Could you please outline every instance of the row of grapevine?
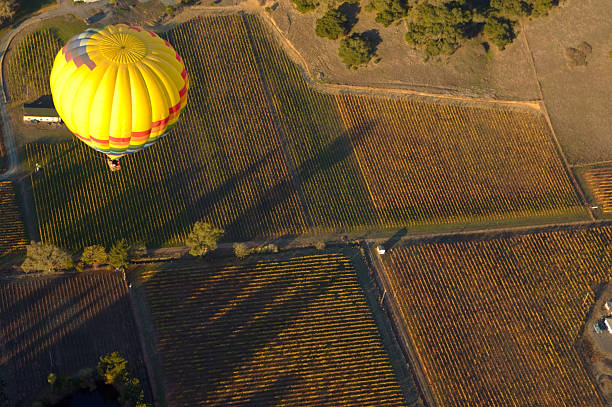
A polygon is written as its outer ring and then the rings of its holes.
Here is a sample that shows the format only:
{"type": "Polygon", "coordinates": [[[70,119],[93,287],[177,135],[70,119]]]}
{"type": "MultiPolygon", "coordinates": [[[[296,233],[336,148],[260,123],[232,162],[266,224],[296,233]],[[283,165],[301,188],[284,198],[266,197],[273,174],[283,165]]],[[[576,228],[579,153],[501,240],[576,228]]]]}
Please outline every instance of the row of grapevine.
{"type": "Polygon", "coordinates": [[[13,187],[10,181],[0,181],[0,258],[4,256],[16,253],[23,250],[27,243],[24,227],[22,222],[13,187]]]}
{"type": "Polygon", "coordinates": [[[344,120],[351,130],[350,138],[383,225],[394,226],[418,223],[444,223],[456,221],[485,220],[513,217],[554,216],[565,213],[580,215],[584,212],[556,150],[545,121],[540,115],[515,111],[428,104],[403,100],[353,96],[337,96],[337,101],[344,120]]]}
{"type": "Polygon", "coordinates": [[[587,170],[584,175],[587,185],[604,214],[612,213],[612,168],[608,167],[609,168],[596,168],[587,170]]]}
{"type": "Polygon", "coordinates": [[[194,221],[202,219],[226,229],[226,240],[244,240],[293,234],[447,223],[485,222],[516,218],[585,217],[541,117],[535,114],[399,101],[381,98],[327,95],[313,91],[257,16],[227,16],[196,18],[171,30],[166,36],[182,55],[190,76],[189,102],[177,126],[166,139],[146,151],[125,158],[122,172],[106,173],[101,156],[78,144],[28,146],[29,165],[42,161],[46,170],[32,178],[42,239],[75,249],[95,242],[109,245],[121,237],[161,245],[180,243],[194,221]]]}
{"type": "Polygon", "coordinates": [[[158,340],[158,349],[164,370],[169,405],[203,405],[220,406],[265,405],[320,406],[395,406],[406,405],[401,391],[351,263],[346,257],[334,253],[249,263],[212,265],[208,263],[167,266],[143,272],[141,276],[152,314],[158,340]]]}
{"type": "Polygon", "coordinates": [[[594,299],[593,288],[609,280],[612,263],[612,230],[608,226],[581,230],[548,232],[485,240],[470,240],[453,243],[424,243],[392,249],[384,258],[385,276],[391,287],[391,297],[399,307],[403,320],[398,322],[405,326],[424,369],[426,379],[439,406],[485,405],[506,406],[601,406],[603,402],[583,367],[581,359],[574,345],[594,299]]]}
{"type": "Polygon", "coordinates": [[[15,49],[11,51],[11,55],[7,62],[6,73],[6,78],[10,100],[22,102],[35,99],[40,96],[50,94],[49,76],[55,56],[62,46],[61,41],[51,29],[43,29],[26,35],[17,45],[15,49]]]}
{"type": "Polygon", "coordinates": [[[377,214],[372,202],[369,198],[363,178],[359,171],[353,150],[333,96],[314,91],[303,78],[301,73],[257,17],[252,15],[243,17],[249,30],[254,54],[260,67],[262,79],[270,88],[274,105],[280,116],[280,125],[287,138],[287,142],[306,201],[306,207],[315,227],[323,230],[336,229],[351,229],[365,227],[377,224],[377,214]]]}
{"type": "Polygon", "coordinates": [[[10,401],[9,406],[21,405],[47,388],[47,375],[52,372],[71,376],[83,368],[95,367],[100,356],[117,350],[126,357],[131,368],[147,389],[146,371],[143,363],[135,325],[127,295],[127,286],[121,274],[107,272],[32,278],[28,277],[9,281],[0,281],[0,336],[2,343],[0,353],[5,375],[9,379],[5,391],[10,401]]]}

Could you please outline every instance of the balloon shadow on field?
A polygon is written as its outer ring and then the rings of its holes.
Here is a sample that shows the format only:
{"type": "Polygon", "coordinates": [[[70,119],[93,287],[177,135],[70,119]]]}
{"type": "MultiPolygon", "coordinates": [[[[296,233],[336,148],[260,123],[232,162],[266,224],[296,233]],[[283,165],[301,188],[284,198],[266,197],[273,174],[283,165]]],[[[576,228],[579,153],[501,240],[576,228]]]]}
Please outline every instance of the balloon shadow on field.
{"type": "MultiPolygon", "coordinates": [[[[295,171],[295,183],[290,179],[283,179],[265,193],[258,201],[254,202],[231,223],[225,227],[227,237],[237,240],[249,240],[255,238],[266,238],[271,236],[268,232],[267,220],[264,215],[284,202],[296,193],[294,185],[298,185],[301,189],[308,182],[321,173],[328,171],[333,167],[355,153],[351,145],[360,143],[363,135],[363,131],[369,129],[370,125],[366,122],[358,131],[352,130],[346,131],[329,143],[316,155],[304,161],[295,171]],[[258,234],[244,233],[248,226],[251,230],[259,231],[258,234]]],[[[300,208],[304,211],[308,211],[309,201],[307,194],[305,200],[306,208],[300,208]]],[[[335,197],[341,199],[343,197],[335,197]]]]}

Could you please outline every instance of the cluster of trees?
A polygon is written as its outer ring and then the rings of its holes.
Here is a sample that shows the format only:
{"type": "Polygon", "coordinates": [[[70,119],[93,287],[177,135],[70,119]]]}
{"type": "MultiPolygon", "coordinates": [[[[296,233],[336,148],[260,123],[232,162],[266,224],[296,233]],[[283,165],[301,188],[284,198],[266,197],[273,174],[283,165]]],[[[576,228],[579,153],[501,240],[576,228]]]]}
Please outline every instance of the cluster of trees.
{"type": "MultiPolygon", "coordinates": [[[[357,20],[349,14],[358,9],[358,4],[351,2],[345,2],[337,7],[330,7],[321,18],[316,20],[315,28],[315,32],[317,36],[335,41],[341,38],[338,53],[340,58],[347,68],[355,68],[366,65],[375,55],[375,44],[363,33],[350,33],[357,20]]],[[[292,0],[296,6],[297,10],[303,13],[314,10],[320,4],[314,0],[292,0]]]]}
{"type": "MultiPolygon", "coordinates": [[[[371,0],[365,9],[376,12],[375,20],[386,27],[396,21],[404,19],[407,25],[406,42],[413,47],[423,50],[428,57],[443,54],[449,55],[456,51],[466,40],[482,33],[488,41],[502,50],[516,38],[515,28],[520,18],[541,16],[547,14],[549,10],[558,4],[557,0],[371,0]]],[[[343,12],[341,6],[337,8],[329,8],[323,17],[316,21],[316,35],[334,40],[342,38],[339,50],[339,55],[348,68],[360,66],[368,63],[375,54],[375,44],[364,35],[355,33],[348,37],[352,27],[349,17],[343,12]]],[[[316,9],[319,5],[318,0],[292,0],[298,11],[304,13],[316,9]]]]}
{"type": "Polygon", "coordinates": [[[113,245],[108,252],[102,245],[94,245],[85,247],[78,263],[74,263],[72,255],[60,248],[54,245],[45,243],[32,241],[26,248],[26,258],[21,266],[26,273],[35,272],[42,272],[46,273],[75,268],[80,271],[87,265],[92,266],[97,269],[102,265],[107,265],[111,268],[117,270],[121,270],[128,266],[131,259],[142,256],[146,251],[146,246],[141,242],[130,244],[125,239],[121,239],[113,245]]]}
{"type": "Polygon", "coordinates": [[[43,407],[52,405],[65,397],[75,393],[81,389],[95,390],[99,383],[103,383],[113,386],[117,391],[119,395],[118,401],[121,406],[130,407],[150,407],[144,401],[144,392],[141,384],[138,378],[132,376],[128,368],[126,359],[117,352],[114,352],[101,357],[96,369],[88,368],[81,369],[76,376],[68,377],[50,372],[47,380],[51,387],[50,393],[44,396],[33,404],[34,407],[43,407]]]}
{"type": "MultiPolygon", "coordinates": [[[[147,251],[146,245],[142,242],[129,243],[126,239],[120,239],[107,252],[105,247],[100,245],[93,245],[84,248],[79,262],[75,264],[73,256],[66,251],[51,244],[33,241],[26,247],[26,257],[21,266],[25,273],[38,272],[46,273],[75,268],[79,271],[83,270],[85,266],[91,266],[96,269],[103,265],[108,265],[108,267],[117,271],[125,269],[133,259],[143,257],[147,251]]],[[[186,239],[185,244],[190,248],[189,253],[194,256],[203,256],[217,248],[217,242],[225,232],[204,222],[196,222],[186,239]]]]}
{"type": "Polygon", "coordinates": [[[404,5],[405,15],[395,14],[398,18],[407,17],[407,29],[406,40],[410,45],[423,50],[428,57],[442,54],[450,55],[468,39],[483,33],[487,40],[502,50],[516,38],[515,27],[519,18],[545,15],[553,7],[557,4],[557,0],[456,0],[443,2],[416,1],[410,5],[404,5]]]}

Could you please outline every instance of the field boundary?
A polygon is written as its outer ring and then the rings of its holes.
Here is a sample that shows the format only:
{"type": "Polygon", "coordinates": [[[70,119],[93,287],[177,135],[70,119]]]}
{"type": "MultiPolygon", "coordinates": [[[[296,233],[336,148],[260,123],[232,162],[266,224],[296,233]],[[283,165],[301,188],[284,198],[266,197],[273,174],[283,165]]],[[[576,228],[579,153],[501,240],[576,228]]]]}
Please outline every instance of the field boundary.
{"type": "Polygon", "coordinates": [[[283,49],[292,61],[297,65],[299,70],[307,82],[314,90],[327,94],[345,94],[366,95],[396,98],[410,98],[428,101],[434,103],[463,104],[478,107],[484,107],[504,109],[514,109],[540,112],[540,100],[529,100],[525,101],[482,98],[440,93],[427,92],[407,89],[361,86],[345,84],[327,83],[316,80],[310,71],[305,59],[293,44],[284,34],[272,18],[259,7],[241,4],[239,5],[218,7],[210,6],[191,6],[188,10],[196,11],[187,18],[183,19],[178,16],[163,26],[156,27],[157,31],[163,32],[168,31],[183,23],[195,18],[208,15],[249,14],[257,15],[268,25],[283,49]]]}
{"type": "Polygon", "coordinates": [[[409,334],[398,321],[401,312],[395,301],[393,290],[389,289],[384,265],[380,260],[378,254],[374,253],[375,247],[366,243],[362,245],[366,254],[366,258],[370,265],[373,272],[373,282],[381,298],[379,303],[391,325],[393,335],[396,339],[405,357],[409,364],[409,368],[413,375],[417,389],[421,396],[421,399],[427,407],[436,407],[437,405],[432,393],[420,358],[411,342],[409,334]]]}

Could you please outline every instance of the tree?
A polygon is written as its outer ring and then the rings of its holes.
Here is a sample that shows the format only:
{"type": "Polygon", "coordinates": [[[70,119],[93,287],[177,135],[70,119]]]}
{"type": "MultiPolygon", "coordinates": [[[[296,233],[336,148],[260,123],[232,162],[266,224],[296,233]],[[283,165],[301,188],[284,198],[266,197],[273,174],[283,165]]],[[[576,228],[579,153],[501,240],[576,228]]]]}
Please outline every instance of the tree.
{"type": "Polygon", "coordinates": [[[205,222],[198,221],[194,225],[185,242],[186,245],[190,248],[189,253],[194,256],[203,256],[217,248],[217,242],[224,232],[222,229],[218,229],[205,222]]]}
{"type": "Polygon", "coordinates": [[[128,378],[127,363],[126,359],[121,356],[118,352],[112,352],[112,353],[101,357],[96,369],[101,377],[102,376],[107,384],[124,384],[128,378]]]}
{"type": "Polygon", "coordinates": [[[349,20],[347,16],[336,9],[329,9],[322,18],[316,20],[316,26],[315,31],[318,36],[328,38],[332,40],[335,40],[342,36],[345,36],[349,31],[349,20]]]}
{"type": "Polygon", "coordinates": [[[305,13],[313,10],[317,8],[319,4],[318,1],[314,0],[291,0],[292,2],[300,13],[305,13]]]}
{"type": "Polygon", "coordinates": [[[374,55],[374,47],[370,40],[364,34],[354,33],[348,37],[341,40],[339,50],[339,55],[342,61],[348,68],[363,65],[368,63],[374,55]]]}
{"type": "Polygon", "coordinates": [[[108,259],[109,265],[116,270],[123,269],[129,265],[129,252],[130,246],[125,239],[121,239],[115,243],[109,252],[108,259]]]}
{"type": "Polygon", "coordinates": [[[26,248],[26,258],[20,267],[27,273],[35,271],[52,272],[73,267],[73,262],[71,256],[61,249],[53,245],[40,242],[36,242],[32,241],[26,248]]]}
{"type": "Polygon", "coordinates": [[[0,23],[2,23],[10,20],[14,17],[16,10],[16,4],[14,0],[0,0],[0,23]]]}
{"type": "Polygon", "coordinates": [[[515,35],[512,22],[506,19],[498,17],[490,16],[486,21],[483,30],[484,33],[490,42],[494,44],[501,50],[505,49],[505,47],[513,41],[515,37],[515,35]]]}
{"type": "Polygon", "coordinates": [[[468,29],[472,27],[473,23],[471,13],[455,5],[447,4],[440,6],[436,6],[426,3],[421,3],[411,11],[412,20],[408,25],[408,31],[405,38],[408,43],[413,46],[424,49],[426,55],[431,56],[442,54],[450,55],[458,48],[467,37],[468,29]]]}
{"type": "Polygon", "coordinates": [[[104,247],[100,245],[93,245],[84,248],[81,258],[81,261],[86,264],[94,266],[95,269],[98,265],[106,263],[108,260],[108,255],[104,247]]]}

